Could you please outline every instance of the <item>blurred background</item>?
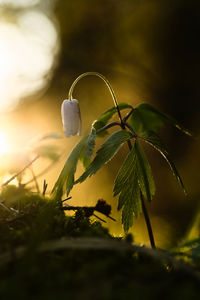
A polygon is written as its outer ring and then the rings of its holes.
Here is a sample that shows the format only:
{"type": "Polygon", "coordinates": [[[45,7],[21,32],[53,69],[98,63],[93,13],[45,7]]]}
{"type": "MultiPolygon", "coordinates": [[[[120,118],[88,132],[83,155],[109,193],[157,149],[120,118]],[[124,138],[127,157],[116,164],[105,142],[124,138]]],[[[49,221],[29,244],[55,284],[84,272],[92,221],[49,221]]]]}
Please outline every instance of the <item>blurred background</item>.
{"type": "MultiPolygon", "coordinates": [[[[72,1],[50,0],[0,0],[0,180],[1,184],[36,156],[38,145],[42,143],[50,150],[52,155],[39,158],[33,165],[31,170],[27,170],[23,182],[29,182],[33,176],[40,174],[37,187],[32,180],[28,186],[42,190],[44,178],[48,184],[48,192],[50,192],[59,174],[68,155],[80,137],[65,139],[62,130],[60,108],[62,101],[67,98],[68,91],[74,79],[83,72],[90,71],[100,72],[109,79],[119,102],[127,102],[134,106],[146,101],[177,119],[188,128],[199,134],[200,100],[199,70],[200,64],[200,5],[199,0],[186,1],[182,0],[167,1],[159,0],[76,0],[72,1]],[[47,135],[53,132],[62,136],[60,140],[55,133],[50,139],[47,135]]],[[[185,197],[164,160],[149,147],[145,147],[146,153],[150,160],[157,188],[155,198],[148,208],[150,212],[157,245],[161,247],[175,246],[187,236],[191,237],[199,235],[200,229],[199,212],[200,184],[199,180],[200,152],[200,143],[182,134],[169,125],[161,134],[182,177],[189,195],[185,197]]],[[[92,205],[102,198],[112,205],[112,216],[116,218],[117,222],[112,221],[107,223],[112,233],[117,236],[124,235],[120,222],[120,215],[117,211],[117,198],[113,199],[112,194],[113,182],[127,151],[125,147],[117,156],[96,175],[80,185],[75,186],[71,194],[72,198],[68,203],[74,205],[92,205]]],[[[103,111],[113,106],[112,100],[104,84],[98,78],[86,77],[75,87],[74,96],[80,103],[83,125],[83,133],[88,131],[92,123],[103,111]]],[[[137,243],[149,243],[143,216],[135,221],[131,231],[137,243]]],[[[83,170],[80,165],[77,171],[79,175],[83,170]]]]}

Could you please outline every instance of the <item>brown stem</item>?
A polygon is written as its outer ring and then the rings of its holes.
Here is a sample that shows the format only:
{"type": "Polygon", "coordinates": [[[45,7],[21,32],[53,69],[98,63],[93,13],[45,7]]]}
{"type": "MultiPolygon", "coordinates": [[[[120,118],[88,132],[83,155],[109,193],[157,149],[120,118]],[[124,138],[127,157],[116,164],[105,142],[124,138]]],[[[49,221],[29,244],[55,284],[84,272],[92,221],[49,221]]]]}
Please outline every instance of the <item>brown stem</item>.
{"type": "Polygon", "coordinates": [[[141,191],[140,192],[141,196],[142,208],[144,215],[147,228],[149,236],[151,247],[154,249],[156,249],[153,233],[151,224],[150,219],[148,214],[147,209],[144,202],[144,198],[141,191]]]}

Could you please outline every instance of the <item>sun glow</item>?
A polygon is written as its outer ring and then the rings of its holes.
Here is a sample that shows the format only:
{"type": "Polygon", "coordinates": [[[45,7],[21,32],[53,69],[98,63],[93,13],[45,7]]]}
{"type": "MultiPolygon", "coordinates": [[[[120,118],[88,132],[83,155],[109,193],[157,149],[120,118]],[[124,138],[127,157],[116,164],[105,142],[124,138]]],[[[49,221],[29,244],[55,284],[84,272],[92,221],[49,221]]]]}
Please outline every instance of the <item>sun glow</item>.
{"type": "Polygon", "coordinates": [[[7,153],[11,151],[11,146],[5,133],[0,131],[0,156],[7,153]]]}
{"type": "Polygon", "coordinates": [[[19,14],[15,14],[15,22],[6,21],[5,18],[0,20],[0,83],[0,112],[3,112],[14,109],[22,98],[29,96],[43,89],[48,83],[55,60],[57,54],[59,49],[59,45],[57,32],[55,24],[44,14],[40,11],[35,9],[36,10],[29,10],[19,14]]]}

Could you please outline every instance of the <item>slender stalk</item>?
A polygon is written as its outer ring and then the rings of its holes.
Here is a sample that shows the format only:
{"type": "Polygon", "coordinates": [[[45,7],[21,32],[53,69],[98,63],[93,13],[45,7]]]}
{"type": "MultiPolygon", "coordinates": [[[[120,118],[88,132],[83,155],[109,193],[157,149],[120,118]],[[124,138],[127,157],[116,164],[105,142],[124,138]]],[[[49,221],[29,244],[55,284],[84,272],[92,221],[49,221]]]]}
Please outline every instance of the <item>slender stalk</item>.
{"type": "Polygon", "coordinates": [[[78,82],[78,81],[84,77],[89,76],[96,76],[102,79],[108,88],[112,97],[113,101],[118,113],[119,117],[121,123],[123,123],[122,117],[119,109],[117,100],[111,85],[109,81],[108,81],[106,77],[105,77],[101,74],[97,72],[86,72],[77,77],[73,83],[72,84],[70,88],[68,96],[69,100],[71,100],[73,99],[72,95],[74,88],[78,82]]]}
{"type": "Polygon", "coordinates": [[[154,249],[156,249],[153,233],[151,224],[147,209],[145,205],[144,198],[141,191],[140,192],[141,196],[142,208],[144,215],[147,228],[149,236],[151,247],[154,249]]]}
{"type": "Polygon", "coordinates": [[[0,186],[0,188],[1,188],[7,185],[18,176],[20,175],[35,162],[39,157],[39,155],[38,155],[32,160],[23,168],[17,173],[13,175],[13,176],[0,186]]]}
{"type": "Polygon", "coordinates": [[[29,169],[31,172],[33,179],[34,183],[35,181],[35,186],[38,194],[40,194],[39,183],[38,185],[37,179],[35,175],[34,171],[32,167],[32,164],[31,166],[30,164],[29,169]]]}

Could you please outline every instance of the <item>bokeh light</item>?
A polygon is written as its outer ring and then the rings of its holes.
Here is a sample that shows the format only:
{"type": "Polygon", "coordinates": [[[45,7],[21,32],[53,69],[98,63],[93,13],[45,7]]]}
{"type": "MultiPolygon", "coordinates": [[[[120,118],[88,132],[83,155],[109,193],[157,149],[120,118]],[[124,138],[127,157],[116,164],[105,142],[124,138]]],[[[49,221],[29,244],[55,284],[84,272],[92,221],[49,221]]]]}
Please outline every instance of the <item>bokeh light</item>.
{"type": "Polygon", "coordinates": [[[37,9],[31,9],[15,14],[14,22],[7,21],[4,19],[0,23],[0,83],[0,111],[7,111],[15,108],[21,99],[31,95],[43,89],[48,83],[51,76],[51,71],[55,63],[55,59],[59,50],[59,43],[57,31],[55,24],[41,11],[37,9]]]}

